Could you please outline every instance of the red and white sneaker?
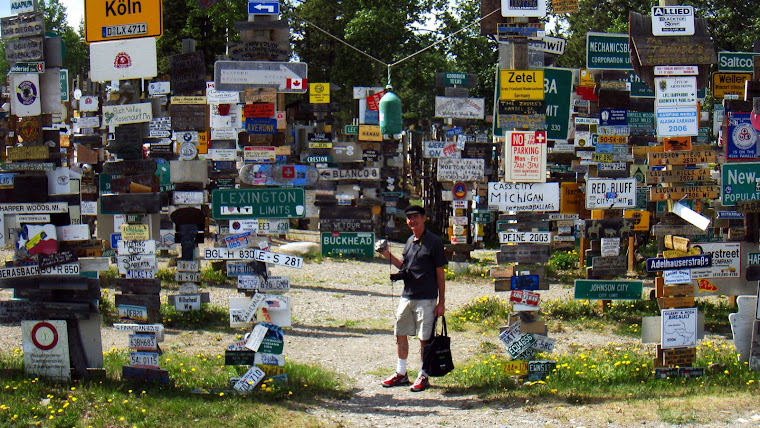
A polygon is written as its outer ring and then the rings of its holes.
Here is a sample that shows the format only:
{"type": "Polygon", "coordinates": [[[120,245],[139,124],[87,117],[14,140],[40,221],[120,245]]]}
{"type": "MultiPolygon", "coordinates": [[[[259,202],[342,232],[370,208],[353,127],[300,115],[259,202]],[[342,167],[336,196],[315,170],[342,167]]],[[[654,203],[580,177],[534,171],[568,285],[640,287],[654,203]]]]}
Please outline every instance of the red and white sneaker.
{"type": "Polygon", "coordinates": [[[410,383],[409,379],[407,374],[394,373],[394,374],[381,383],[383,387],[394,387],[400,385],[405,385],[410,383]]]}
{"type": "Polygon", "coordinates": [[[413,384],[410,389],[413,392],[420,392],[425,390],[429,385],[429,381],[428,376],[422,375],[420,375],[413,384]]]}

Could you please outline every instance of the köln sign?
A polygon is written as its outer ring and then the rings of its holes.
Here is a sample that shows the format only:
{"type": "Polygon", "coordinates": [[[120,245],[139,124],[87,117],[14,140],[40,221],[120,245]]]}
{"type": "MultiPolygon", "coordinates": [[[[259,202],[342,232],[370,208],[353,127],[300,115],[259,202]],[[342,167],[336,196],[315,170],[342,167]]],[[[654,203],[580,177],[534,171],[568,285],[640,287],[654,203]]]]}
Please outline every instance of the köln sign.
{"type": "Polygon", "coordinates": [[[84,0],[85,20],[85,39],[87,43],[123,39],[143,37],[161,37],[163,33],[162,10],[162,0],[84,0]]]}

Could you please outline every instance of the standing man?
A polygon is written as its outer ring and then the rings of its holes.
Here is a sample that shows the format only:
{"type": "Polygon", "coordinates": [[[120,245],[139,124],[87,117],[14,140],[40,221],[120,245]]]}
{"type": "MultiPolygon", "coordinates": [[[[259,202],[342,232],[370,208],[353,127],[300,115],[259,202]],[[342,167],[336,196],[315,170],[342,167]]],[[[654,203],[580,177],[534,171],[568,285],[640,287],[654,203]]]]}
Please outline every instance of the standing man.
{"type": "MultiPolygon", "coordinates": [[[[394,330],[397,340],[397,351],[398,361],[396,372],[381,384],[385,387],[390,387],[408,384],[407,367],[407,359],[409,352],[408,336],[417,336],[420,340],[420,352],[421,358],[427,342],[431,336],[435,317],[445,315],[445,275],[444,268],[447,263],[441,239],[425,228],[425,211],[423,207],[411,205],[405,211],[408,225],[413,233],[406,242],[401,260],[392,255],[387,247],[378,249],[381,255],[399,269],[398,273],[391,276],[392,280],[403,279],[404,289],[396,314],[396,321],[394,330]]],[[[416,392],[424,391],[430,383],[426,373],[420,368],[419,376],[411,387],[411,391],[416,392]]]]}

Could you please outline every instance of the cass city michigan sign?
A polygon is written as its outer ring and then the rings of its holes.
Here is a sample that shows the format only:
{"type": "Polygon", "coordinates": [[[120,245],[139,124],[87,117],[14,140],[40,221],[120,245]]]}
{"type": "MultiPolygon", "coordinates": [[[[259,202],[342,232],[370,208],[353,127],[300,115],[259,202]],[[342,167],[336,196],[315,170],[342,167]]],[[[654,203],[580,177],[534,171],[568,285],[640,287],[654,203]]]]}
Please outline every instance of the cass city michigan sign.
{"type": "Polygon", "coordinates": [[[84,0],[85,22],[85,39],[87,43],[143,37],[161,37],[163,33],[162,10],[162,0],[84,0]]]}

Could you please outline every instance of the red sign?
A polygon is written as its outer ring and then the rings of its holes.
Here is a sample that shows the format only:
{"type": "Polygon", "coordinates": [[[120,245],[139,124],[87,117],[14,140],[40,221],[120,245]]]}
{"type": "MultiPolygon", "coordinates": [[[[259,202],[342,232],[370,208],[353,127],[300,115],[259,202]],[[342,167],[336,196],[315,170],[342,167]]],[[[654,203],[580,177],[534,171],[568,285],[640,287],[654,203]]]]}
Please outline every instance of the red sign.
{"type": "Polygon", "coordinates": [[[245,118],[270,118],[274,116],[275,112],[273,103],[254,103],[252,104],[246,104],[243,109],[243,113],[245,118]]]}
{"type": "Polygon", "coordinates": [[[512,290],[510,297],[510,301],[515,303],[527,305],[528,306],[537,307],[539,303],[540,295],[539,293],[534,293],[529,291],[523,290],[512,290]]]}
{"type": "Polygon", "coordinates": [[[373,111],[379,111],[379,102],[382,97],[386,92],[385,91],[381,91],[381,92],[376,93],[368,97],[367,98],[367,106],[368,110],[373,111]]]}
{"type": "Polygon", "coordinates": [[[454,198],[459,199],[463,199],[466,195],[467,189],[465,183],[461,182],[457,182],[459,183],[455,183],[452,189],[453,194],[454,198]]]}

